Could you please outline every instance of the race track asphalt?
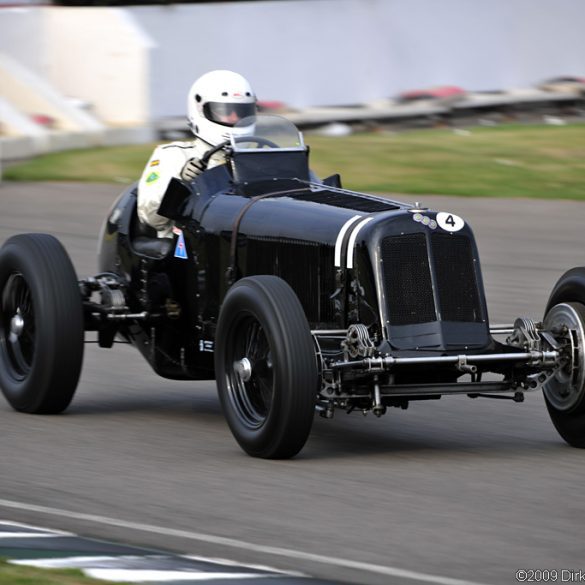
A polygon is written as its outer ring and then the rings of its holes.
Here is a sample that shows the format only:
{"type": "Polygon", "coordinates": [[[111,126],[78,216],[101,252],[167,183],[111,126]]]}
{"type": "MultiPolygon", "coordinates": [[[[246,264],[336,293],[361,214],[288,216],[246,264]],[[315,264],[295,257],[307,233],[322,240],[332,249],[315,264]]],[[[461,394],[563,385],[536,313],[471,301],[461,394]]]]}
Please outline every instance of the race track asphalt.
{"type": "MultiPolygon", "coordinates": [[[[539,394],[529,395],[525,403],[455,397],[414,405],[406,411],[391,410],[384,418],[338,413],[333,421],[316,418],[312,434],[302,454],[292,461],[276,462],[250,459],[240,451],[222,418],[213,382],[171,382],[156,377],[136,351],[124,345],[107,351],[88,344],[82,380],[75,398],[65,416],[18,415],[0,398],[0,518],[31,523],[180,552],[254,562],[356,584],[456,583],[513,584],[517,569],[585,570],[585,452],[567,447],[555,433],[539,394]],[[93,518],[5,507],[5,500],[89,515],[93,518]],[[116,527],[99,519],[118,519],[129,524],[116,527]],[[205,535],[232,538],[234,542],[213,541],[205,535]],[[149,524],[152,532],[131,523],[149,524]]],[[[551,287],[566,268],[585,264],[585,203],[560,201],[476,199],[419,196],[430,207],[459,214],[473,225],[480,249],[491,323],[507,323],[520,314],[540,319],[551,287]]],[[[59,237],[69,251],[80,276],[94,273],[97,236],[101,222],[119,189],[116,185],[10,184],[0,184],[0,243],[14,233],[43,230],[59,237]]]]}

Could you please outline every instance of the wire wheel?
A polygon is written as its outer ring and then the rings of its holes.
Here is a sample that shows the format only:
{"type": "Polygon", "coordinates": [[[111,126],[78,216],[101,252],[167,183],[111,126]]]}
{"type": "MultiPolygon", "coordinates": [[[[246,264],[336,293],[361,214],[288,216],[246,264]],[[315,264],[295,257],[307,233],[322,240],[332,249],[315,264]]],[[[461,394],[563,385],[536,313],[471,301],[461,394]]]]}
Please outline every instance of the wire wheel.
{"type": "Polygon", "coordinates": [[[274,276],[256,276],[242,279],[231,287],[222,305],[216,333],[215,364],[218,392],[229,427],[241,447],[251,456],[267,458],[288,458],[297,454],[305,444],[311,429],[319,380],[312,336],[302,307],[295,293],[286,282],[274,276]]]}
{"type": "Polygon", "coordinates": [[[558,411],[570,411],[579,406],[585,395],[585,337],[584,306],[577,303],[562,303],[552,307],[546,315],[544,321],[544,328],[555,333],[558,339],[563,342],[564,364],[544,386],[543,390],[547,400],[558,411]]]}
{"type": "Polygon", "coordinates": [[[263,426],[272,404],[274,392],[274,374],[270,346],[262,325],[252,316],[243,316],[234,326],[226,353],[226,366],[228,390],[232,405],[246,425],[252,429],[263,426]],[[230,363],[233,368],[230,373],[230,363]]]}
{"type": "Polygon", "coordinates": [[[17,379],[24,379],[30,372],[34,359],[36,343],[35,338],[36,329],[33,303],[30,289],[22,274],[14,273],[9,276],[0,301],[0,343],[3,347],[7,357],[6,364],[10,368],[12,376],[17,379]]]}

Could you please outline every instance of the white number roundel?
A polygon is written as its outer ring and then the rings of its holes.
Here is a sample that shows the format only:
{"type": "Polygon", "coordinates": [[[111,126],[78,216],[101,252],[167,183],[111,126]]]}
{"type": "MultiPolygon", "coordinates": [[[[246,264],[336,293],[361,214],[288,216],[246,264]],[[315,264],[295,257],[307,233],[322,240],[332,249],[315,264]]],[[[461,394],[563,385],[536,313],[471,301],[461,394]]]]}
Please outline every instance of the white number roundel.
{"type": "Polygon", "coordinates": [[[438,225],[443,229],[450,232],[456,232],[460,230],[464,227],[465,223],[463,219],[456,215],[450,213],[444,212],[439,212],[436,217],[438,225]]]}

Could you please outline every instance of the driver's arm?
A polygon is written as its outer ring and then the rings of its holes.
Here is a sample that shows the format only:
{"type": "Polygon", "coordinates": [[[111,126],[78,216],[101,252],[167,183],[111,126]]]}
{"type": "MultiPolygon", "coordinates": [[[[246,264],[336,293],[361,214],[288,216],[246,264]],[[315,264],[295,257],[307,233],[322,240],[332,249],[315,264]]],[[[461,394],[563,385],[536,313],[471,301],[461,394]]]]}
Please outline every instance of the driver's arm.
{"type": "Polygon", "coordinates": [[[222,149],[214,153],[205,163],[203,160],[208,154],[209,150],[213,148],[217,151],[217,147],[212,147],[210,144],[198,139],[193,142],[193,146],[189,154],[189,158],[185,163],[180,172],[180,178],[186,182],[191,182],[209,168],[225,163],[225,153],[222,149]]]}
{"type": "Polygon", "coordinates": [[[192,181],[205,171],[205,166],[199,158],[191,158],[186,162],[181,171],[180,176],[181,179],[186,182],[190,182],[192,181]]]}

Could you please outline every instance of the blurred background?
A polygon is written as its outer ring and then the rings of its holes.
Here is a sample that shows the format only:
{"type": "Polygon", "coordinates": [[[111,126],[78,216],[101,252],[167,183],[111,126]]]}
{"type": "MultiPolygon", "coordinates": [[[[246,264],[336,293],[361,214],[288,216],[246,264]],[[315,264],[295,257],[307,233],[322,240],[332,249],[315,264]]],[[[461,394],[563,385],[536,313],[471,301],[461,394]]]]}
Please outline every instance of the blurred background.
{"type": "Polygon", "coordinates": [[[408,0],[304,0],[135,3],[99,1],[39,2],[33,0],[0,0],[0,137],[3,160],[13,160],[51,151],[98,145],[137,143],[179,135],[185,130],[186,92],[200,74],[215,68],[233,69],[250,79],[264,109],[285,112],[303,128],[335,123],[327,132],[344,134],[360,123],[417,126],[464,120],[497,122],[504,116],[517,118],[523,114],[582,117],[585,111],[585,39],[577,23],[585,21],[585,4],[579,0],[493,0],[489,2],[408,0]]]}

